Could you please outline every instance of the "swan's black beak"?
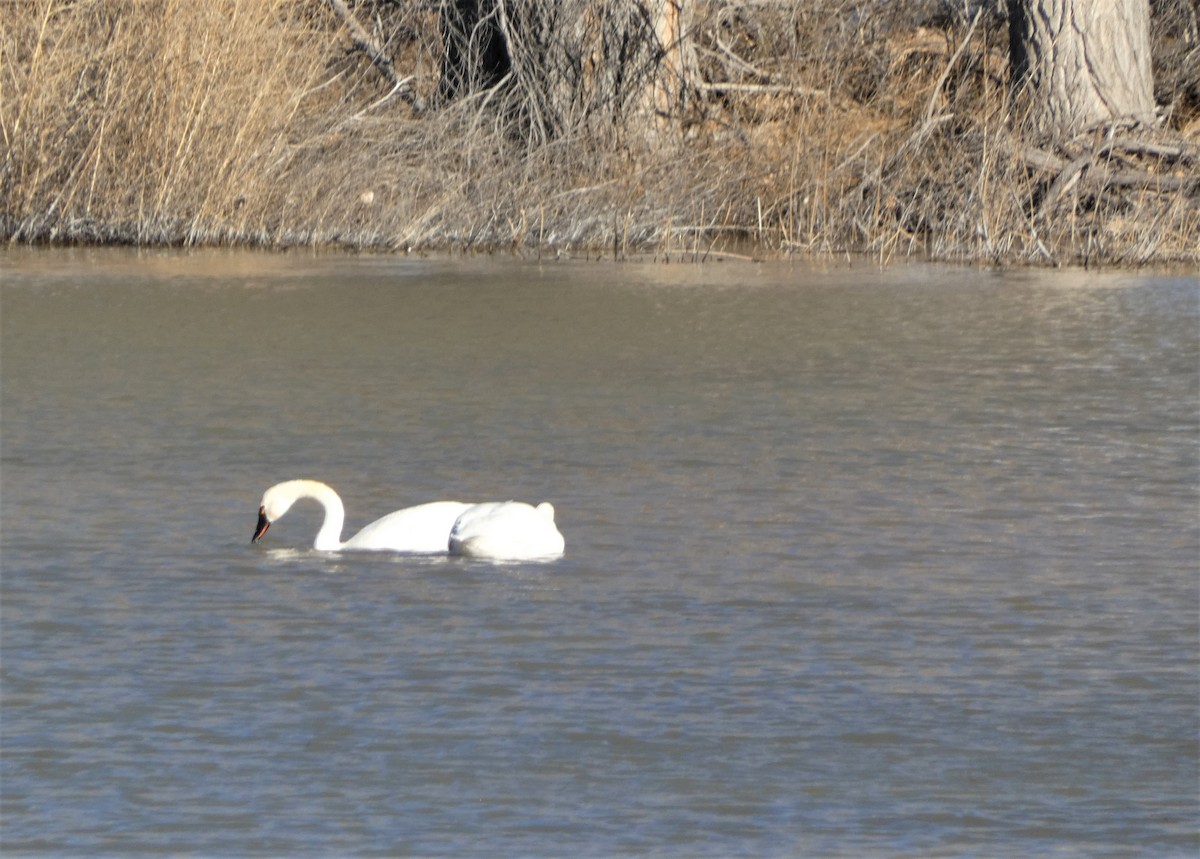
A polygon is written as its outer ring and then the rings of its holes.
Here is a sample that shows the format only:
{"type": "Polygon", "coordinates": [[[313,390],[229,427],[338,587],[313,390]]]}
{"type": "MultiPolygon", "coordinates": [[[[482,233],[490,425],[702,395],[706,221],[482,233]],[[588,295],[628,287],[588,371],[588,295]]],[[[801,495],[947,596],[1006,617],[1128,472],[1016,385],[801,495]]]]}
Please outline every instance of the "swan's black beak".
{"type": "Polygon", "coordinates": [[[265,508],[260,507],[257,525],[252,538],[252,543],[258,542],[267,531],[271,523],[265,513],[265,508]]]}

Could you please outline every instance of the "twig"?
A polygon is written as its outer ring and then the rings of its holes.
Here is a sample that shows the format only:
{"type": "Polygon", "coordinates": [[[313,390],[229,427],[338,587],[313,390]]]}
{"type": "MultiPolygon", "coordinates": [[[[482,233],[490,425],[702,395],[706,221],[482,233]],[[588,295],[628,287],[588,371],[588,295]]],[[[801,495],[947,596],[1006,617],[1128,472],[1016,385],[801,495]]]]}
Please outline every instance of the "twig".
{"type": "Polygon", "coordinates": [[[1052,266],[1059,267],[1059,262],[1047,249],[1038,234],[1038,232],[1034,223],[1025,212],[1015,191],[1011,191],[1012,196],[1016,207],[1016,211],[1020,212],[1028,227],[1035,244],[1036,249],[1045,256],[1052,266]]]}
{"type": "Polygon", "coordinates": [[[835,175],[839,173],[856,159],[867,147],[871,143],[879,136],[879,132],[873,132],[868,135],[864,141],[852,154],[848,156],[835,168],[830,173],[830,175],[835,175]]]}
{"type": "Polygon", "coordinates": [[[713,223],[709,224],[701,224],[672,226],[671,230],[678,235],[698,233],[736,233],[747,232],[747,228],[743,226],[723,224],[719,225],[713,223]]]}
{"type": "Polygon", "coordinates": [[[547,199],[552,200],[562,197],[571,196],[581,194],[587,194],[610,186],[617,183],[619,179],[615,178],[610,180],[594,185],[563,190],[549,196],[547,199]]]}
{"type": "Polygon", "coordinates": [[[984,11],[984,6],[980,5],[965,35],[956,50],[947,63],[933,90],[923,119],[927,125],[932,119],[941,90],[951,71],[960,56],[967,46],[984,11]]]}
{"type": "Polygon", "coordinates": [[[742,58],[733,51],[718,37],[715,42],[720,49],[737,67],[754,75],[768,81],[772,80],[773,75],[758,68],[742,58]]]}
{"type": "Polygon", "coordinates": [[[922,124],[905,142],[897,151],[897,156],[907,152],[911,149],[921,145],[936,126],[955,120],[955,113],[947,113],[936,117],[927,118],[922,124]]]}
{"type": "Polygon", "coordinates": [[[355,48],[365,53],[378,70],[393,87],[392,93],[398,91],[403,99],[417,112],[422,112],[426,109],[423,100],[418,97],[409,84],[413,78],[400,79],[395,70],[391,61],[380,46],[361,25],[343,0],[326,0],[327,4],[342,21],[349,32],[355,48]]]}
{"type": "MultiPolygon", "coordinates": [[[[414,78],[414,76],[410,76],[399,81],[393,86],[391,90],[379,99],[356,113],[348,117],[338,124],[339,130],[352,123],[360,119],[368,113],[383,105],[398,93],[404,98],[404,93],[408,85],[414,78]]],[[[407,90],[410,94],[412,90],[407,90]]]]}

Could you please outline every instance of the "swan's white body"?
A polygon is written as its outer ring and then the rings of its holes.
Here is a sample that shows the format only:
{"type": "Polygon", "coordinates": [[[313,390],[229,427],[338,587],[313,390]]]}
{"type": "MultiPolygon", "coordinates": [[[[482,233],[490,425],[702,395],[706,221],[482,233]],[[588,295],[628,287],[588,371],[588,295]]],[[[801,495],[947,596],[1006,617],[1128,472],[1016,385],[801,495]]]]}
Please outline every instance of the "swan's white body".
{"type": "Polygon", "coordinates": [[[451,554],[499,560],[544,560],[556,558],[564,553],[565,542],[554,521],[554,507],[545,501],[536,507],[520,502],[508,501],[476,504],[472,505],[458,516],[449,535],[449,549],[451,554]]]}
{"type": "Polygon", "coordinates": [[[554,509],[548,502],[535,507],[518,501],[471,504],[453,501],[432,502],[398,510],[371,523],[343,543],[341,536],[345,515],[341,499],[331,487],[319,481],[299,479],[276,484],[263,493],[258,522],[252,541],[257,542],[271,525],[301,499],[315,500],[324,507],[325,517],[312,546],[319,551],[380,550],[413,553],[447,553],[503,560],[538,560],[562,556],[565,541],[554,524],[554,509]]]}

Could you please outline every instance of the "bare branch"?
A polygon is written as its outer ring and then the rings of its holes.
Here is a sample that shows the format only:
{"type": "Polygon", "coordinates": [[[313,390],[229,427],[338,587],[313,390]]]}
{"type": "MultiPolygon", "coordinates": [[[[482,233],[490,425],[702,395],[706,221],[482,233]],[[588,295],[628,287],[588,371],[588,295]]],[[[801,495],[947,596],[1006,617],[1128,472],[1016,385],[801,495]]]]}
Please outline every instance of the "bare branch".
{"type": "Polygon", "coordinates": [[[326,0],[327,4],[345,25],[350,35],[354,47],[367,55],[376,68],[392,86],[392,92],[397,92],[417,113],[425,110],[424,102],[416,94],[411,86],[412,76],[402,79],[397,74],[391,61],[382,48],[358,21],[343,0],[326,0]]]}

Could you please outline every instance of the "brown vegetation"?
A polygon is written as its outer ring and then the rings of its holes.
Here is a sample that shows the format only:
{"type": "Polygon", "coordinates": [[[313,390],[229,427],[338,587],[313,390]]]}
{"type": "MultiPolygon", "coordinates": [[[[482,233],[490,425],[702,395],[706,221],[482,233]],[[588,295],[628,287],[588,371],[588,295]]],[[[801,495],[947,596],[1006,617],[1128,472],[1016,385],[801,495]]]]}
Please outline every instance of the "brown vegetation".
{"type": "Polygon", "coordinates": [[[504,82],[447,100],[439,90],[444,51],[436,2],[284,0],[31,0],[7,8],[0,33],[0,234],[12,241],[346,246],[387,249],[514,249],[523,253],[700,255],[741,245],[753,253],[857,252],[993,262],[1138,264],[1174,260],[1200,262],[1200,36],[1191,0],[1159,0],[1154,5],[1155,83],[1164,121],[1156,133],[1106,129],[1049,150],[1020,138],[1008,81],[1006,23],[990,4],[848,0],[700,2],[688,20],[695,72],[683,110],[668,123],[632,123],[627,116],[583,111],[544,134],[523,111],[520,89],[504,82]]]}

